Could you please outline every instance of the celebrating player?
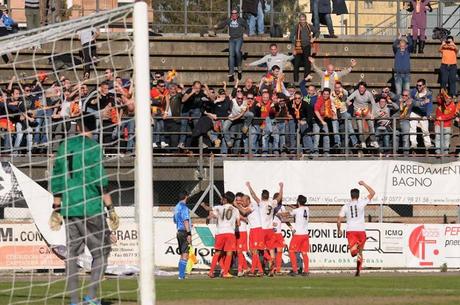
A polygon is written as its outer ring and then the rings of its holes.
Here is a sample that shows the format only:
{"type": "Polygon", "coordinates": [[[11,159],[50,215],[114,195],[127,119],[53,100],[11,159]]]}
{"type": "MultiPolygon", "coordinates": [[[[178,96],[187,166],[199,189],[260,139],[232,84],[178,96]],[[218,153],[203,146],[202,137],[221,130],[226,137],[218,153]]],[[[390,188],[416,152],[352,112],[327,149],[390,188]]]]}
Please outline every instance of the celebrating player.
{"type": "MultiPolygon", "coordinates": [[[[284,238],[282,234],[282,216],[286,211],[286,209],[280,201],[276,207],[275,206],[274,213],[273,225],[274,229],[274,238],[273,245],[276,251],[275,266],[275,274],[281,274],[282,256],[285,245],[284,238]]],[[[290,223],[286,222],[287,226],[292,230],[293,229],[290,223]]],[[[273,197],[274,199],[278,197],[278,193],[275,193],[273,197]]]]}
{"type": "Polygon", "coordinates": [[[213,207],[210,213],[210,216],[217,219],[216,230],[215,243],[214,247],[215,253],[212,259],[210,270],[208,276],[212,278],[214,277],[214,270],[221,255],[225,253],[224,266],[222,267],[222,277],[227,278],[231,278],[232,276],[229,272],[232,258],[232,254],[236,249],[235,227],[240,225],[240,213],[233,205],[235,198],[234,192],[226,192],[222,198],[220,206],[213,207]]]}
{"type": "Polygon", "coordinates": [[[259,205],[256,203],[251,201],[250,197],[247,195],[243,195],[243,200],[241,205],[236,205],[242,214],[247,218],[249,227],[250,228],[249,235],[249,248],[251,252],[252,258],[252,263],[251,268],[250,275],[255,276],[263,276],[263,269],[260,260],[259,255],[262,254],[265,248],[264,238],[262,229],[259,209],[259,205]],[[256,268],[259,272],[257,273],[256,268]]]}
{"type": "MultiPolygon", "coordinates": [[[[249,272],[248,266],[246,261],[245,254],[248,250],[248,243],[247,226],[248,222],[247,218],[243,216],[240,216],[240,225],[237,229],[236,234],[236,245],[238,265],[238,277],[243,276],[249,272]]],[[[239,209],[239,206],[243,206],[243,201],[244,193],[238,192],[235,196],[235,207],[239,209]]]]}
{"type": "Polygon", "coordinates": [[[79,131],[79,135],[65,139],[59,146],[51,179],[51,190],[53,194],[53,211],[49,222],[51,229],[56,231],[60,229],[64,218],[66,229],[66,243],[67,253],[66,266],[67,288],[70,294],[71,304],[80,304],[78,284],[78,256],[84,252],[86,246],[89,250],[93,259],[92,264],[90,282],[88,286],[88,295],[84,297],[85,304],[101,304],[97,297],[100,282],[106,270],[108,257],[111,250],[111,229],[116,230],[119,225],[119,219],[113,207],[108,188],[108,180],[102,162],[102,150],[100,145],[92,139],[92,131],[96,129],[96,118],[92,115],[85,114],[77,120],[77,127],[79,131]],[[108,212],[110,229],[107,224],[104,205],[108,212]]]}
{"type": "Polygon", "coordinates": [[[295,221],[294,227],[293,234],[289,247],[289,254],[291,262],[292,268],[290,275],[294,276],[298,274],[298,270],[296,253],[300,252],[302,256],[303,264],[303,269],[302,276],[309,276],[309,260],[308,256],[309,244],[308,225],[309,221],[309,209],[306,205],[307,201],[306,197],[300,194],[297,199],[297,208],[287,213],[291,216],[294,217],[295,221]]]}
{"type": "Polygon", "coordinates": [[[347,223],[347,230],[346,235],[351,255],[353,257],[357,256],[357,265],[356,276],[359,276],[363,261],[363,251],[366,240],[365,225],[365,218],[364,209],[366,205],[370,203],[375,194],[375,191],[363,181],[359,181],[359,185],[364,186],[369,193],[367,199],[359,200],[360,193],[358,189],[353,189],[350,191],[351,197],[351,201],[347,203],[341,208],[337,222],[338,233],[339,239],[342,235],[341,226],[344,217],[346,217],[347,223]]]}
{"type": "Polygon", "coordinates": [[[275,206],[277,208],[278,203],[282,201],[283,193],[283,182],[278,183],[280,188],[277,196],[274,200],[270,200],[269,193],[267,190],[263,190],[261,195],[261,199],[258,198],[256,194],[252,188],[250,183],[248,181],[246,184],[248,188],[253,199],[258,203],[264,239],[265,247],[270,253],[269,268],[269,276],[273,276],[275,271],[274,268],[275,253],[274,240],[273,219],[275,206]]]}

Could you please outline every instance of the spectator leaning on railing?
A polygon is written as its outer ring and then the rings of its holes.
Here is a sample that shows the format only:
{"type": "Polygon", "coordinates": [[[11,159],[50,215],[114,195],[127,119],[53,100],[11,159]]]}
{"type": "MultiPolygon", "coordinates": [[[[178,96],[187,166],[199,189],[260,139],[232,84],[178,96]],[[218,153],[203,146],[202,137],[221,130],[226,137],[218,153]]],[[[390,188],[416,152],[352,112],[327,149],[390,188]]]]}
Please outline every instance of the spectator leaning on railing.
{"type": "Polygon", "coordinates": [[[395,55],[394,66],[394,83],[396,90],[396,94],[399,95],[401,94],[403,89],[408,91],[410,88],[410,73],[411,69],[410,62],[410,55],[413,45],[413,41],[411,37],[401,35],[393,42],[393,51],[395,55]]]}
{"type": "Polygon", "coordinates": [[[452,133],[452,121],[456,116],[456,107],[452,97],[451,97],[442,89],[440,93],[437,98],[438,107],[436,109],[435,134],[435,140],[436,154],[444,154],[449,152],[450,140],[452,133]],[[441,138],[443,135],[443,140],[441,145],[441,138]]]}
{"type": "Polygon", "coordinates": [[[403,90],[402,95],[401,93],[399,104],[400,108],[399,119],[401,134],[403,150],[404,155],[407,155],[409,152],[410,143],[409,139],[410,127],[410,122],[408,119],[410,115],[412,106],[412,100],[410,97],[410,90],[403,90]]]}
{"type": "Polygon", "coordinates": [[[442,54],[442,58],[440,70],[441,88],[446,89],[448,88],[448,94],[451,96],[456,96],[457,92],[456,91],[457,65],[457,54],[459,50],[454,41],[453,36],[448,36],[446,40],[442,42],[439,52],[442,54]]]}
{"type": "Polygon", "coordinates": [[[248,36],[248,26],[247,21],[240,17],[239,16],[238,10],[234,9],[231,12],[231,17],[223,21],[214,27],[216,30],[221,29],[228,27],[230,36],[229,43],[229,70],[228,77],[230,82],[234,82],[235,67],[237,67],[237,78],[240,80],[242,77],[242,70],[241,66],[242,62],[242,55],[241,50],[243,43],[243,37],[248,36]]]}

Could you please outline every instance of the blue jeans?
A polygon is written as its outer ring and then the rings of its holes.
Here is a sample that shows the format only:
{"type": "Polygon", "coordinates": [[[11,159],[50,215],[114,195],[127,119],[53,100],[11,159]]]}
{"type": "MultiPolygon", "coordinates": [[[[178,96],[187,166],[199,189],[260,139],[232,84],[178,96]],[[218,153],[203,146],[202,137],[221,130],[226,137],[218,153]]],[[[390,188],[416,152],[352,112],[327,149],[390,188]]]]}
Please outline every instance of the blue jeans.
{"type": "Polygon", "coordinates": [[[287,125],[287,129],[286,134],[287,132],[288,145],[288,149],[292,152],[294,152],[296,148],[297,143],[296,142],[296,138],[297,124],[295,120],[293,119],[292,119],[288,121],[287,125]]]}
{"type": "Polygon", "coordinates": [[[257,32],[259,35],[264,33],[264,12],[263,10],[261,1],[259,1],[258,5],[258,9],[257,16],[255,16],[251,14],[249,14],[249,18],[248,22],[249,26],[249,35],[255,35],[256,33],[256,20],[257,22],[257,32]]]}
{"type": "Polygon", "coordinates": [[[130,118],[130,119],[121,121],[120,125],[116,126],[116,127],[113,132],[112,137],[113,140],[122,137],[124,128],[128,128],[128,139],[126,147],[127,152],[133,152],[134,150],[135,129],[135,122],[134,118],[130,118]]]}
{"type": "Polygon", "coordinates": [[[307,123],[303,124],[300,124],[299,122],[300,133],[302,140],[303,149],[304,149],[306,153],[310,153],[313,149],[313,142],[312,137],[308,132],[309,126],[307,123]]]}
{"type": "Polygon", "coordinates": [[[24,133],[26,133],[27,147],[27,151],[31,152],[32,146],[32,136],[33,138],[31,131],[33,130],[29,127],[27,128],[26,129],[22,123],[18,122],[15,126],[16,126],[16,137],[14,146],[14,150],[20,150],[24,133]]]}
{"type": "Polygon", "coordinates": [[[201,111],[199,108],[195,108],[183,113],[182,111],[181,116],[184,117],[192,117],[196,118],[192,120],[186,119],[181,119],[181,126],[180,130],[181,134],[179,139],[179,143],[184,145],[187,139],[191,137],[190,136],[185,134],[186,132],[190,132],[191,130],[190,123],[193,122],[194,127],[198,121],[198,119],[201,115],[201,111]]]}
{"type": "Polygon", "coordinates": [[[319,148],[320,137],[323,136],[323,151],[324,153],[328,153],[330,149],[329,129],[327,124],[319,126],[316,122],[313,125],[313,134],[314,132],[313,141],[313,152],[318,154],[319,148]]]}
{"type": "Polygon", "coordinates": [[[339,146],[340,148],[341,144],[341,138],[339,132],[339,121],[337,120],[332,120],[332,126],[334,137],[334,144],[339,146]]]}
{"type": "Polygon", "coordinates": [[[354,146],[358,143],[356,135],[353,133],[355,132],[353,126],[352,121],[352,117],[350,113],[348,112],[344,112],[340,114],[343,121],[344,126],[346,126],[347,130],[351,143],[352,146],[354,146]]]}
{"type": "Polygon", "coordinates": [[[238,38],[236,39],[230,39],[229,42],[229,63],[228,61],[229,69],[229,75],[233,75],[235,71],[235,67],[236,67],[240,70],[241,69],[242,55],[241,50],[243,42],[243,38],[238,38]]]}
{"type": "Polygon", "coordinates": [[[383,150],[389,150],[393,149],[390,147],[390,140],[391,136],[390,131],[386,126],[378,126],[376,129],[376,134],[377,140],[380,146],[383,150]],[[383,146],[382,144],[383,142],[383,146]]]}
{"type": "Polygon", "coordinates": [[[250,130],[249,141],[252,146],[251,151],[251,153],[256,153],[258,150],[261,137],[261,129],[259,125],[252,125],[250,128],[250,130]]]}
{"type": "Polygon", "coordinates": [[[442,127],[438,125],[435,125],[435,140],[436,154],[440,154],[441,153],[445,154],[449,152],[450,140],[452,132],[452,128],[450,127],[446,127],[440,128],[442,127]],[[443,136],[443,140],[441,144],[441,136],[443,136]],[[443,130],[443,135],[441,135],[441,129],[443,130]]]}
{"type": "MultiPolygon", "coordinates": [[[[319,1],[321,0],[313,0],[312,2],[312,6],[311,10],[313,15],[313,22],[314,28],[318,36],[320,32],[320,27],[319,6],[319,1]]],[[[332,35],[334,34],[333,24],[332,22],[331,15],[329,14],[323,14],[325,19],[329,34],[332,35]]]]}
{"type": "Polygon", "coordinates": [[[48,141],[48,134],[50,130],[51,126],[51,119],[52,111],[51,109],[51,113],[47,110],[38,110],[36,114],[37,118],[36,119],[37,126],[35,128],[35,133],[33,142],[36,144],[40,144],[47,143],[48,141]]]}
{"type": "Polygon", "coordinates": [[[402,94],[402,90],[409,90],[410,88],[410,74],[408,73],[400,73],[396,72],[394,76],[394,80],[396,92],[396,95],[400,96],[402,94]]]}
{"type": "Polygon", "coordinates": [[[369,119],[365,119],[358,119],[357,121],[359,137],[360,137],[360,141],[361,143],[365,143],[366,141],[366,135],[364,134],[364,130],[363,121],[366,120],[366,121],[368,125],[369,137],[371,141],[371,142],[375,141],[375,136],[374,121],[369,119]]]}
{"type": "Polygon", "coordinates": [[[164,124],[164,120],[160,118],[156,118],[155,120],[154,118],[153,133],[153,143],[158,143],[163,142],[165,141],[165,137],[163,133],[165,131],[164,124]]]}
{"type": "Polygon", "coordinates": [[[443,64],[441,64],[440,71],[441,84],[441,88],[442,88],[446,89],[448,85],[448,92],[450,96],[455,96],[456,94],[456,86],[457,70],[457,66],[455,65],[450,65],[450,66],[443,64]]]}
{"type": "Polygon", "coordinates": [[[407,120],[401,120],[400,122],[401,132],[402,142],[402,146],[404,151],[409,151],[410,143],[409,139],[410,127],[410,122],[407,120]]]}
{"type": "Polygon", "coordinates": [[[284,123],[282,127],[280,127],[280,123],[275,119],[266,118],[265,123],[266,121],[266,125],[263,131],[262,142],[262,147],[263,153],[268,153],[270,148],[270,139],[273,139],[273,143],[271,147],[272,152],[277,153],[279,153],[280,143],[280,138],[281,128],[285,131],[285,125],[284,123]]]}

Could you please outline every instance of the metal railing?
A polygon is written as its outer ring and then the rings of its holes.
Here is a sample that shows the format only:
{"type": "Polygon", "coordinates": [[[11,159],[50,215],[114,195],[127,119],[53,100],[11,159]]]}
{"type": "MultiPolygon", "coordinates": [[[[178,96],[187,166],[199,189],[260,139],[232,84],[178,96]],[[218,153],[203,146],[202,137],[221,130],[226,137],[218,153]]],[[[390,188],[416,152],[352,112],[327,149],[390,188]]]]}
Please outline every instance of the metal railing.
{"type": "MultiPolygon", "coordinates": [[[[402,0],[347,0],[348,14],[338,16],[332,15],[333,22],[336,34],[347,35],[387,35],[394,36],[410,28],[412,13],[407,11],[408,1],[402,0]]],[[[176,2],[172,5],[170,1],[161,0],[154,3],[154,11],[153,28],[158,31],[166,33],[199,33],[207,30],[227,17],[232,7],[240,7],[239,1],[227,1],[227,5],[224,5],[224,1],[208,0],[192,5],[187,1],[176,2]],[[220,3],[220,7],[215,5],[220,3]]],[[[275,24],[280,25],[285,34],[291,30],[292,25],[296,22],[297,14],[303,12],[308,13],[308,20],[311,16],[311,9],[308,2],[304,6],[293,5],[292,1],[276,1],[270,0],[270,11],[265,12],[265,32],[269,32],[270,28],[275,24]]],[[[443,26],[451,30],[455,35],[460,32],[460,23],[456,22],[460,17],[460,11],[455,9],[460,5],[454,1],[446,0],[430,1],[433,11],[427,14],[427,34],[429,35],[435,27],[443,26]]]]}
{"type": "MultiPolygon", "coordinates": [[[[184,154],[201,158],[211,153],[215,155],[244,158],[265,157],[275,158],[284,156],[296,159],[308,157],[313,158],[331,157],[348,158],[367,156],[372,157],[390,157],[395,158],[413,156],[435,157],[440,159],[457,157],[455,150],[451,146],[452,138],[460,136],[459,130],[452,124],[449,143],[445,143],[446,135],[443,121],[439,122],[440,126],[438,134],[434,131],[435,120],[423,118],[400,118],[396,117],[371,119],[365,118],[349,118],[328,121],[329,132],[323,132],[317,122],[304,129],[295,120],[287,118],[267,119],[256,118],[245,133],[242,129],[243,121],[234,122],[235,127],[227,132],[210,130],[205,134],[195,134],[188,124],[199,117],[172,117],[165,119],[158,117],[153,119],[166,124],[163,130],[152,129],[152,136],[160,138],[154,150],[154,155],[165,156],[184,154]],[[427,135],[418,125],[415,130],[409,126],[411,121],[426,122],[430,128],[427,135]],[[428,136],[432,145],[427,148],[416,143],[423,143],[422,136],[428,136]],[[374,132],[365,127],[357,128],[358,121],[362,121],[361,126],[374,122],[374,132]],[[179,145],[181,136],[185,137],[184,145],[179,145]],[[338,129],[333,127],[333,121],[337,121],[338,129]],[[218,140],[220,145],[216,146],[212,139],[218,140]],[[169,144],[162,148],[160,141],[169,144]],[[225,141],[231,137],[231,145],[225,141]],[[437,140],[438,146],[432,144],[437,140]],[[379,125],[379,121],[386,124],[379,125]]],[[[33,127],[24,126],[21,131],[12,131],[0,130],[0,152],[3,157],[22,155],[50,155],[56,152],[59,143],[63,138],[77,134],[76,127],[72,128],[70,120],[54,120],[49,117],[35,117],[42,120],[42,125],[33,127]],[[19,134],[23,140],[19,142],[15,142],[19,134]],[[46,140],[35,141],[46,135],[46,140]]],[[[94,138],[102,144],[106,154],[134,153],[134,126],[132,117],[125,117],[117,124],[103,124],[103,128],[93,132],[94,138]]],[[[228,118],[218,118],[222,122],[228,118]]]]}

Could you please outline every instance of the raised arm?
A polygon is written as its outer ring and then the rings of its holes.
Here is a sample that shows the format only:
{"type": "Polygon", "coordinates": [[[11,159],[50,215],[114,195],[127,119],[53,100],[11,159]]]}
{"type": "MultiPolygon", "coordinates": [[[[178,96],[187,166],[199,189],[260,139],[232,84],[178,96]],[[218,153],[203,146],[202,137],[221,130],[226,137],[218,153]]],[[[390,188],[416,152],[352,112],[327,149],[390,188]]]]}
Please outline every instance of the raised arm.
{"type": "Polygon", "coordinates": [[[260,200],[252,188],[250,182],[246,182],[246,186],[247,186],[251,196],[256,202],[258,205],[260,202],[260,200]]]}
{"type": "Polygon", "coordinates": [[[283,191],[284,185],[282,181],[281,183],[280,181],[279,186],[280,187],[278,195],[275,200],[279,203],[282,201],[283,197],[283,191]]]}
{"type": "Polygon", "coordinates": [[[359,181],[359,185],[364,186],[367,190],[369,193],[367,197],[370,201],[375,196],[375,192],[373,188],[368,185],[363,181],[359,181]]]}

